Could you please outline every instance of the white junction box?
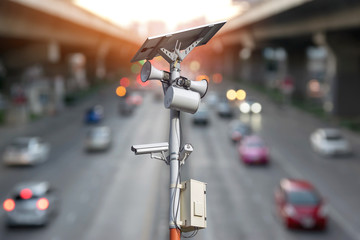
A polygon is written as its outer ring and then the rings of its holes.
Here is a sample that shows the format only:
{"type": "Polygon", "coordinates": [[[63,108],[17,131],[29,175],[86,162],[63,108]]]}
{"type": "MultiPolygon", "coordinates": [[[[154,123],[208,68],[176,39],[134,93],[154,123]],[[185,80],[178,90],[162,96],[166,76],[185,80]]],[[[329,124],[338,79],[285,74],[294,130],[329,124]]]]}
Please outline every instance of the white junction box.
{"type": "Polygon", "coordinates": [[[183,232],[194,231],[194,230],[206,228],[206,183],[205,183],[191,179],[181,183],[183,188],[180,195],[180,206],[181,212],[180,216],[181,224],[181,228],[183,232]]]}

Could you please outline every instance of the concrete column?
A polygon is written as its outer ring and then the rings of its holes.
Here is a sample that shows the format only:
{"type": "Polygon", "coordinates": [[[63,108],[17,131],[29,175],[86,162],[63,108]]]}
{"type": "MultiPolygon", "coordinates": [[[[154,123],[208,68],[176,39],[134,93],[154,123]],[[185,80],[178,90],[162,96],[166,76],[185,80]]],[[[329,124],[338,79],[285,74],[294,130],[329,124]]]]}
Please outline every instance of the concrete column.
{"type": "Polygon", "coordinates": [[[336,68],[335,77],[332,90],[333,96],[333,114],[338,116],[349,117],[360,116],[360,109],[359,105],[360,101],[360,74],[359,63],[360,55],[359,42],[353,39],[351,35],[341,34],[337,34],[332,36],[328,36],[327,39],[328,44],[335,56],[336,60],[336,68]]]}
{"type": "Polygon", "coordinates": [[[238,78],[238,74],[240,70],[239,59],[238,55],[239,47],[233,46],[226,48],[224,52],[224,60],[222,64],[224,65],[224,76],[229,79],[235,80],[238,78]]]}
{"type": "Polygon", "coordinates": [[[250,68],[248,72],[249,76],[248,75],[249,81],[251,81],[253,83],[262,85],[265,84],[265,61],[264,61],[262,49],[256,49],[254,50],[253,50],[250,57],[248,61],[249,65],[250,68]]]}
{"type": "Polygon", "coordinates": [[[293,96],[298,99],[302,100],[306,98],[307,88],[307,84],[309,80],[309,76],[307,66],[308,59],[307,58],[306,47],[292,48],[287,48],[285,47],[287,54],[287,76],[291,77],[293,79],[294,83],[294,89],[293,96]]]}

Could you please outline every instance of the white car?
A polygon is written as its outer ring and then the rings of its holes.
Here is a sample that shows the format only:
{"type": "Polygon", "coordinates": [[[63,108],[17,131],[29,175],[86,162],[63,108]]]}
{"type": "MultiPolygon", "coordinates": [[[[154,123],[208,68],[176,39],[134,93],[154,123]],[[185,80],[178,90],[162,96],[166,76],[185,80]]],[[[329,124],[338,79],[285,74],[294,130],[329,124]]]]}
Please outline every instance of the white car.
{"type": "Polygon", "coordinates": [[[105,126],[98,126],[90,129],[87,133],[86,139],[85,142],[85,147],[87,151],[94,151],[107,150],[111,145],[112,136],[111,135],[111,131],[109,127],[105,126]]]}
{"type": "Polygon", "coordinates": [[[48,159],[50,148],[49,144],[44,142],[40,137],[19,137],[14,140],[9,146],[7,146],[3,154],[3,162],[8,165],[33,165],[44,162],[48,159]]]}
{"type": "Polygon", "coordinates": [[[315,131],[315,132],[311,134],[310,139],[311,144],[314,150],[315,151],[322,155],[326,156],[337,155],[346,155],[351,153],[351,150],[350,145],[346,139],[345,138],[344,139],[339,129],[334,128],[320,128],[315,131]]]}

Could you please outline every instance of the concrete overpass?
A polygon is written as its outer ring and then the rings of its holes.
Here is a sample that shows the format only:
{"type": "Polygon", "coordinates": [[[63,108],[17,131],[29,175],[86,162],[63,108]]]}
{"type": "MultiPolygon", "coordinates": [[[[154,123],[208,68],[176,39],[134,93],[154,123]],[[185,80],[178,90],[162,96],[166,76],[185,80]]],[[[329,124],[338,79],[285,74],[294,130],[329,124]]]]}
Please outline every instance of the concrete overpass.
{"type": "Polygon", "coordinates": [[[360,116],[360,108],[355,104],[360,102],[360,73],[359,69],[360,49],[359,45],[360,35],[360,2],[356,0],[269,0],[260,2],[252,7],[248,12],[231,20],[227,23],[214,41],[220,42],[224,47],[225,73],[233,79],[241,79],[272,87],[281,85],[282,79],[291,78],[295,81],[293,96],[302,99],[306,99],[323,104],[326,110],[337,116],[360,116]],[[320,89],[315,88],[320,85],[320,89]]]}
{"type": "Polygon", "coordinates": [[[17,96],[12,96],[14,92],[25,90],[32,110],[36,113],[41,114],[45,108],[38,100],[42,95],[46,95],[46,99],[61,98],[69,91],[75,92],[91,84],[97,80],[112,77],[120,77],[113,74],[121,72],[124,76],[130,71],[130,60],[141,44],[141,40],[135,33],[121,28],[93,14],[74,5],[68,1],[49,0],[45,1],[31,0],[10,0],[8,1],[0,1],[0,94],[9,96],[11,102],[17,96]]]}
{"type": "Polygon", "coordinates": [[[66,59],[68,54],[79,52],[86,55],[88,70],[92,69],[90,73],[98,68],[98,73],[89,76],[96,76],[101,75],[99,68],[105,68],[108,70],[113,70],[125,65],[141,43],[137,41],[138,39],[135,34],[119,27],[84,10],[66,1],[61,1],[49,0],[45,1],[29,0],[0,1],[0,58],[5,66],[10,72],[25,68],[32,64],[45,64],[48,72],[52,74],[64,73],[62,68],[66,65],[66,59]]]}

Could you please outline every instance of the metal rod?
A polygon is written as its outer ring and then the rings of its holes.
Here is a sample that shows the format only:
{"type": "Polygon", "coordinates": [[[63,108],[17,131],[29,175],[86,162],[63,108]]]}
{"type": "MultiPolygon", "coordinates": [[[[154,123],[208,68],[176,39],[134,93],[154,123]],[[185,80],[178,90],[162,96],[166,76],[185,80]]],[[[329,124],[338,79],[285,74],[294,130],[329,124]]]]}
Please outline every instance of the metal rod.
{"type": "MultiPolygon", "coordinates": [[[[180,240],[180,231],[177,229],[180,217],[180,202],[179,204],[180,196],[180,190],[178,187],[181,181],[180,176],[180,170],[179,155],[181,140],[180,117],[180,111],[170,109],[170,121],[169,144],[169,150],[170,172],[170,201],[169,222],[170,236],[170,240],[180,240]]],[[[180,64],[176,64],[172,62],[170,65],[171,81],[172,82],[180,76],[180,64]]]]}

